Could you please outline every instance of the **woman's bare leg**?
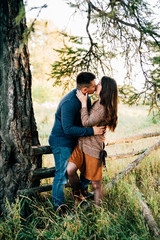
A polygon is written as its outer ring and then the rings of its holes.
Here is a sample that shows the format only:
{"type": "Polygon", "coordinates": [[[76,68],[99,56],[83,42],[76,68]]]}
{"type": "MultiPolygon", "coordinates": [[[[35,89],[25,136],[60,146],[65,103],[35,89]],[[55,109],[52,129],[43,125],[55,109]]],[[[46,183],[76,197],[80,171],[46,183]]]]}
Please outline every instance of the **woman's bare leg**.
{"type": "Polygon", "coordinates": [[[94,202],[96,206],[99,206],[101,200],[103,200],[103,190],[102,181],[101,180],[99,181],[92,181],[92,186],[95,194],[94,197],[94,202]]]}
{"type": "Polygon", "coordinates": [[[81,184],[79,180],[79,177],[77,173],[77,169],[78,169],[76,165],[74,163],[70,162],[69,162],[67,166],[67,172],[70,183],[73,189],[73,193],[75,200],[75,206],[77,206],[81,201],[85,200],[85,198],[82,194],[81,189],[81,184]]]}
{"type": "Polygon", "coordinates": [[[77,167],[74,163],[70,162],[68,162],[67,168],[67,172],[69,180],[70,183],[73,189],[76,190],[80,188],[79,176],[78,176],[77,172],[78,168],[77,167]]]}

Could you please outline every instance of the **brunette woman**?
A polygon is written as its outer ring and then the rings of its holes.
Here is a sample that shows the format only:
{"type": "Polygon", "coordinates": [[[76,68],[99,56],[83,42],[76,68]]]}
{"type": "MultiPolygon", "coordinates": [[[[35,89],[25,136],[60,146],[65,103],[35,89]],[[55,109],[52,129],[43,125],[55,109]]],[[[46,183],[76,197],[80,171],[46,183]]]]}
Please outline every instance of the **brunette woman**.
{"type": "MultiPolygon", "coordinates": [[[[99,205],[100,202],[103,198],[102,176],[103,164],[100,160],[100,153],[104,149],[105,135],[99,135],[95,136],[80,137],[77,145],[68,161],[67,171],[70,183],[73,189],[73,193],[76,201],[75,205],[86,198],[83,197],[83,192],[81,192],[81,185],[77,172],[78,168],[88,180],[91,180],[94,193],[94,201],[95,205],[99,205]]],[[[95,94],[100,98],[92,105],[90,112],[88,112],[87,107],[87,93],[85,96],[81,91],[77,91],[77,97],[81,103],[81,117],[82,123],[84,127],[96,126],[105,126],[106,130],[114,131],[117,125],[117,103],[118,93],[116,81],[110,77],[104,76],[101,80],[97,85],[95,94]]]]}

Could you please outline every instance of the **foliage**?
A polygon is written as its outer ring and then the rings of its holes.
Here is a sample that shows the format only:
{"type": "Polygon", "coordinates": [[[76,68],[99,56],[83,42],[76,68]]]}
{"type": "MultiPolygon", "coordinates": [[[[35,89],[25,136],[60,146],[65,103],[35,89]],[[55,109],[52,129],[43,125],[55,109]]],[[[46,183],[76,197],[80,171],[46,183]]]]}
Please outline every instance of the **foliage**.
{"type": "MultiPolygon", "coordinates": [[[[88,239],[99,240],[103,239],[114,240],[150,240],[154,239],[153,234],[150,230],[143,217],[141,208],[139,204],[139,198],[145,199],[154,216],[155,221],[160,224],[160,194],[159,190],[160,168],[159,149],[142,161],[139,166],[113,188],[109,191],[104,193],[104,201],[101,206],[96,210],[91,202],[90,209],[83,209],[78,207],[75,213],[71,212],[74,203],[71,190],[66,189],[66,197],[69,208],[69,213],[62,217],[55,213],[51,201],[51,193],[31,198],[24,196],[19,200],[17,199],[16,203],[11,206],[8,204],[5,204],[9,214],[0,219],[0,238],[8,240],[34,240],[38,239],[42,240],[61,239],[66,240],[79,239],[88,239]],[[24,208],[27,216],[22,218],[20,211],[20,206],[24,208]],[[136,192],[138,188],[141,193],[136,192]]],[[[148,131],[158,131],[160,125],[155,126],[152,122],[151,117],[147,117],[147,106],[129,106],[119,104],[119,122],[115,133],[107,133],[107,138],[127,136],[148,131]]],[[[48,136],[45,136],[50,133],[49,127],[53,125],[53,117],[57,107],[48,108],[43,104],[34,106],[36,116],[40,135],[41,144],[48,144],[48,136]]],[[[104,168],[103,179],[103,187],[119,172],[123,170],[133,159],[131,159],[125,159],[107,162],[107,172],[104,168]]],[[[52,157],[50,166],[48,164],[49,160],[47,158],[45,167],[53,167],[53,156],[49,155],[52,157]]],[[[153,144],[150,139],[145,140],[147,145],[153,144]]],[[[138,149],[132,143],[131,150],[138,149]]],[[[137,146],[141,147],[142,143],[138,141],[137,146]]],[[[111,154],[117,152],[118,145],[114,151],[111,154]]],[[[124,151],[121,145],[119,150],[124,151]]],[[[109,155],[111,150],[107,149],[109,155]]],[[[56,89],[53,95],[57,94],[56,89]]]]}
{"type": "Polygon", "coordinates": [[[24,18],[25,16],[25,8],[23,4],[20,8],[19,13],[16,17],[15,20],[16,25],[19,25],[24,18]]]}
{"type": "MultiPolygon", "coordinates": [[[[88,35],[88,39],[83,37],[75,37],[62,33],[65,38],[70,42],[70,45],[65,43],[63,48],[54,50],[59,54],[59,60],[53,63],[52,66],[51,77],[56,78],[55,84],[61,85],[65,84],[65,88],[69,82],[74,79],[78,72],[83,71],[93,71],[98,76],[106,75],[108,71],[108,75],[112,75],[112,59],[119,55],[121,56],[122,61],[125,60],[127,73],[126,74],[127,79],[132,78],[131,74],[133,67],[137,69],[137,66],[140,66],[145,77],[145,83],[143,91],[137,92],[136,90],[125,85],[120,90],[126,100],[127,103],[131,104],[137,102],[142,98],[143,103],[150,101],[149,102],[152,111],[155,107],[159,110],[159,104],[157,100],[158,79],[154,80],[153,75],[152,66],[155,60],[154,49],[159,53],[160,45],[159,23],[155,16],[154,7],[151,7],[147,1],[134,0],[134,1],[127,0],[127,1],[120,0],[112,1],[90,1],[86,0],[76,1],[67,1],[71,7],[75,8],[75,12],[79,11],[87,18],[86,31],[88,35]],[[131,90],[129,98],[126,93],[131,90]]],[[[157,1],[157,10],[159,5],[157,1]]]]}
{"type": "Polygon", "coordinates": [[[7,214],[4,218],[4,222],[3,220],[2,224],[0,220],[1,225],[0,226],[0,239],[5,239],[16,240],[18,239],[18,235],[21,230],[21,225],[20,208],[20,203],[19,198],[17,198],[15,203],[12,203],[12,205],[10,205],[8,200],[6,200],[6,206],[5,204],[7,214]]]}
{"type": "Polygon", "coordinates": [[[157,108],[159,110],[158,114],[160,115],[160,64],[159,49],[157,48],[155,49],[156,55],[157,56],[154,56],[152,60],[153,62],[153,70],[151,72],[151,76],[152,80],[150,84],[152,84],[154,91],[152,91],[150,98],[152,99],[151,103],[151,107],[150,111],[151,110],[155,108],[157,108]]]}
{"type": "Polygon", "coordinates": [[[152,64],[153,64],[150,73],[150,80],[146,81],[145,86],[145,88],[140,92],[137,91],[133,86],[124,84],[123,86],[119,88],[120,97],[124,103],[128,103],[130,105],[135,104],[142,103],[150,105],[150,107],[149,112],[153,111],[153,119],[155,120],[160,117],[160,69],[160,64],[159,49],[157,46],[154,50],[154,57],[151,58],[152,64]]]}
{"type": "MultiPolygon", "coordinates": [[[[30,34],[29,45],[30,57],[32,76],[33,74],[33,81],[37,81],[39,84],[47,84],[46,82],[49,76],[47,75],[50,73],[51,69],[50,63],[57,60],[57,54],[54,54],[56,53],[52,51],[52,48],[61,48],[62,44],[61,36],[59,34],[51,21],[43,20],[37,20],[34,24],[34,30],[35,31],[30,34]]],[[[28,28],[32,25],[33,21],[32,19],[28,24],[28,28]]]]}
{"type": "Polygon", "coordinates": [[[104,53],[104,49],[100,46],[97,43],[92,45],[91,49],[88,52],[87,47],[88,46],[85,47],[84,39],[82,37],[78,37],[70,36],[65,33],[61,33],[64,37],[64,47],[60,49],[53,49],[58,53],[59,59],[52,64],[51,78],[52,78],[56,79],[53,86],[59,85],[58,86],[64,85],[64,88],[68,88],[69,85],[71,85],[75,84],[75,79],[78,73],[78,72],[88,70],[86,71],[91,71],[95,73],[97,76],[99,73],[99,67],[105,68],[109,68],[110,63],[107,65],[105,57],[105,54],[109,55],[108,56],[108,60],[116,56],[114,53],[110,52],[104,53]]]}
{"type": "MultiPolygon", "coordinates": [[[[40,14],[42,10],[42,9],[47,7],[47,4],[45,4],[39,7],[35,7],[29,10],[30,11],[34,9],[39,9],[39,10],[35,19],[31,21],[29,25],[24,29],[24,32],[22,38],[22,42],[20,48],[21,48],[27,43],[30,36],[32,32],[34,32],[35,29],[34,28],[36,21],[40,14]]],[[[25,22],[25,6],[27,3],[26,1],[25,5],[20,6],[19,12],[15,19],[15,24],[20,26],[21,22],[25,22]]]]}
{"type": "MultiPolygon", "coordinates": [[[[14,209],[9,217],[5,217],[3,222],[0,222],[1,235],[7,237],[3,239],[24,239],[28,240],[41,239],[61,239],[65,240],[72,239],[96,239],[98,240],[103,239],[116,240],[114,239],[125,240],[131,239],[138,240],[149,240],[153,239],[153,234],[144,220],[141,207],[139,204],[139,199],[143,199],[145,198],[150,208],[157,223],[159,222],[160,218],[159,212],[158,212],[160,200],[160,195],[158,189],[158,181],[160,173],[158,153],[157,153],[143,161],[140,166],[127,177],[106,193],[106,191],[104,201],[98,209],[94,207],[91,202],[88,208],[83,209],[79,205],[74,213],[70,211],[62,217],[55,213],[50,199],[50,195],[46,196],[41,196],[33,198],[23,197],[23,201],[25,201],[25,206],[28,210],[28,216],[23,220],[20,215],[20,213],[15,206],[14,209]],[[140,188],[141,193],[137,192],[137,186],[140,188]],[[7,235],[7,231],[13,235],[7,235]]],[[[67,203],[70,209],[73,207],[73,199],[68,191],[67,198],[67,203]]],[[[104,177],[103,183],[105,186],[106,182],[104,177]]],[[[19,199],[15,205],[20,204],[19,199]]]]}

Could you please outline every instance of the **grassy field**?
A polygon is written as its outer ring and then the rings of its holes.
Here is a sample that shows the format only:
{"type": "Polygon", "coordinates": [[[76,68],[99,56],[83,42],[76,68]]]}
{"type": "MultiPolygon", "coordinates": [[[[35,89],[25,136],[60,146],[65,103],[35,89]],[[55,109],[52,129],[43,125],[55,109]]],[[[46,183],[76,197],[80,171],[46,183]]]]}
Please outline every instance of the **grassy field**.
{"type": "MultiPolygon", "coordinates": [[[[108,132],[106,136],[106,141],[112,139],[122,137],[127,137],[135,135],[142,133],[156,132],[156,131],[160,130],[160,121],[151,120],[153,117],[151,113],[148,117],[149,107],[147,106],[132,106],[132,107],[122,104],[118,104],[118,124],[116,129],[114,133],[108,132]]],[[[43,87],[39,86],[38,90],[36,85],[33,89],[34,108],[41,145],[48,145],[48,138],[52,128],[54,121],[54,115],[57,108],[59,102],[62,96],[61,94],[61,90],[57,88],[54,90],[50,85],[48,82],[47,88],[45,85],[45,92],[43,91],[43,87]],[[37,92],[41,93],[41,95],[38,95],[37,92]]],[[[110,146],[106,148],[108,155],[110,155],[129,152],[134,150],[138,150],[145,149],[149,146],[155,143],[160,137],[156,137],[137,141],[130,144],[119,144],[110,146]]],[[[44,156],[43,167],[50,167],[54,165],[54,160],[52,155],[47,155],[49,156],[44,156]]],[[[130,159],[121,160],[120,166],[124,167],[122,163],[127,164],[130,160],[130,159]]],[[[108,164],[113,166],[118,164],[119,160],[113,162],[108,164]]],[[[133,159],[131,157],[131,162],[133,159]]]]}
{"type": "MultiPolygon", "coordinates": [[[[89,208],[85,209],[78,207],[74,215],[69,213],[62,218],[55,214],[51,202],[51,193],[42,194],[38,197],[32,199],[27,197],[18,200],[12,208],[6,203],[9,214],[0,223],[0,239],[5,239],[9,240],[22,239],[30,240],[34,239],[41,240],[61,239],[66,240],[78,240],[82,239],[95,240],[150,240],[155,239],[153,233],[145,221],[139,201],[141,199],[145,200],[152,212],[154,218],[160,229],[160,149],[153,152],[147,157],[129,174],[120,181],[110,191],[105,191],[105,185],[131,162],[138,156],[111,161],[107,161],[107,168],[104,168],[103,176],[104,194],[104,200],[99,208],[95,208],[91,202],[89,208]],[[29,217],[24,219],[20,215],[20,205],[25,207],[29,217]]],[[[114,138],[132,136],[140,133],[153,132],[160,130],[160,121],[152,121],[152,115],[148,116],[148,106],[136,106],[130,107],[119,103],[118,115],[119,119],[115,133],[107,133],[106,140],[114,138]]],[[[53,93],[53,89],[48,86],[47,93],[44,93],[42,88],[43,99],[38,96],[33,88],[34,93],[33,95],[35,116],[36,118],[40,141],[42,145],[48,145],[48,139],[54,120],[54,114],[56,110],[58,102],[61,98],[60,91],[58,97],[53,93]]],[[[156,137],[136,141],[130,144],[121,144],[105,147],[109,155],[127,152],[140,149],[144,149],[159,141],[160,137],[156,137]]],[[[69,210],[73,207],[74,203],[71,191],[68,187],[66,190],[66,200],[69,210]]],[[[52,154],[43,158],[43,166],[48,167],[54,166],[54,162],[52,154]]],[[[48,180],[49,183],[53,180],[48,180]]],[[[43,180],[42,184],[46,183],[43,180]]]]}

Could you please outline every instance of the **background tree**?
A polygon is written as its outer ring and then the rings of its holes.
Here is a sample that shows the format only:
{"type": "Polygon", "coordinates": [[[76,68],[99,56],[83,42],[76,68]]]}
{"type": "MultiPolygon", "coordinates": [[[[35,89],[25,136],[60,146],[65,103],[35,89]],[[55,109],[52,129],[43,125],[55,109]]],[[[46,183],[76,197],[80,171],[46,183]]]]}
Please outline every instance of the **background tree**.
{"type": "Polygon", "coordinates": [[[39,145],[38,135],[33,110],[31,92],[31,75],[29,63],[29,54],[27,44],[24,43],[24,37],[27,33],[24,12],[23,0],[1,0],[0,3],[0,104],[0,111],[1,115],[0,122],[0,211],[4,210],[4,203],[7,197],[9,202],[13,202],[18,190],[38,185],[40,182],[33,182],[30,175],[31,170],[41,166],[41,157],[31,157],[30,154],[31,145],[39,145]]]}
{"type": "MultiPolygon", "coordinates": [[[[64,48],[56,50],[59,54],[60,60],[53,63],[52,68],[51,77],[56,79],[54,84],[62,84],[67,81],[74,79],[78,72],[85,70],[91,71],[100,76],[104,74],[112,75],[112,59],[118,56],[125,62],[126,74],[126,79],[132,79],[132,71],[133,67],[140,66],[145,78],[144,88],[141,92],[137,92],[134,88],[127,84],[120,89],[120,94],[123,100],[124,101],[130,104],[137,102],[142,98],[145,103],[148,98],[151,107],[156,107],[160,111],[159,103],[155,97],[155,93],[159,93],[159,83],[157,78],[153,80],[152,70],[155,49],[159,54],[160,45],[159,22],[155,12],[154,11],[154,6],[151,7],[147,1],[143,0],[109,0],[102,1],[96,0],[76,0],[72,1],[67,1],[70,6],[75,9],[75,12],[81,12],[87,20],[86,23],[86,31],[88,35],[88,41],[83,37],[73,37],[63,33],[64,36],[69,40],[71,44],[64,44],[64,48]]],[[[156,9],[158,9],[159,4],[157,0],[156,9]]]]}
{"type": "MultiPolygon", "coordinates": [[[[62,36],[59,34],[52,21],[42,20],[37,19],[35,23],[34,24],[34,32],[32,31],[30,35],[29,42],[30,59],[31,65],[32,77],[34,77],[34,80],[38,80],[38,84],[46,84],[46,80],[47,80],[49,76],[48,75],[51,70],[51,62],[57,59],[57,54],[51,49],[56,48],[60,48],[63,46],[62,43],[62,36]]],[[[33,19],[29,21],[28,26],[28,27],[32,25],[33,19]]]]}

